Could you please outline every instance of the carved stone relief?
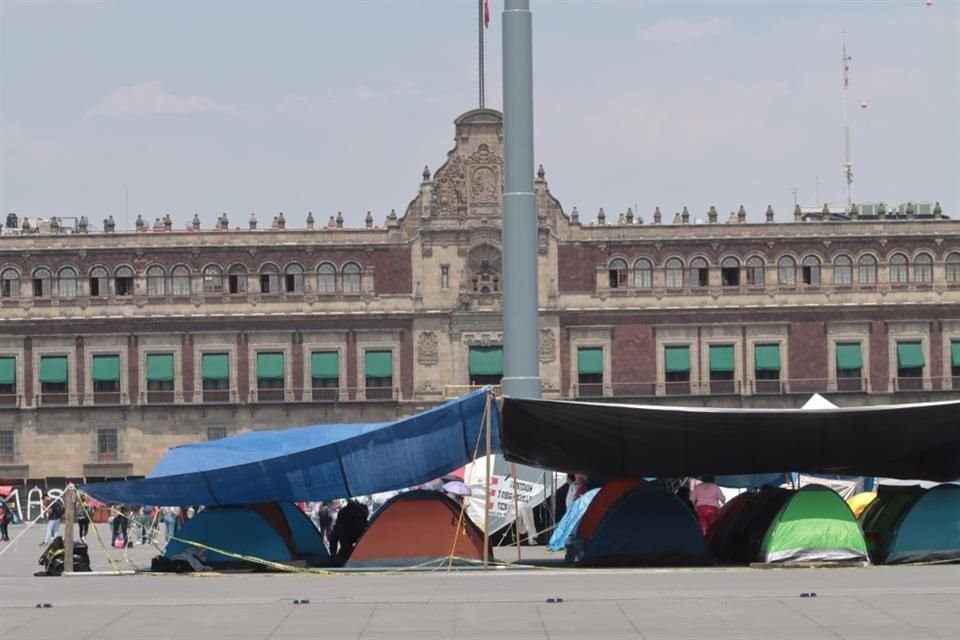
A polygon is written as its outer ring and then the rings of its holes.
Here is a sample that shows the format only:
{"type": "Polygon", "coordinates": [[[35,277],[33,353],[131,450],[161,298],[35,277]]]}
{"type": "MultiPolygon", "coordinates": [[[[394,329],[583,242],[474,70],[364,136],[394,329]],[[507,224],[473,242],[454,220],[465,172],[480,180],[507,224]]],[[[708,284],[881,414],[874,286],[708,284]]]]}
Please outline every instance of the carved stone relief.
{"type": "Polygon", "coordinates": [[[496,202],[499,195],[497,173],[490,167],[482,166],[473,170],[471,181],[471,194],[473,202],[496,202]]]}
{"type": "Polygon", "coordinates": [[[552,329],[541,329],[539,341],[539,359],[541,363],[551,363],[555,361],[556,357],[556,342],[554,333],[552,329]]]}
{"type": "Polygon", "coordinates": [[[462,342],[468,346],[494,346],[503,344],[503,336],[502,332],[483,332],[479,333],[462,333],[462,342]]]}
{"type": "Polygon", "coordinates": [[[464,201],[465,176],[462,159],[458,156],[452,159],[446,167],[439,171],[435,181],[436,183],[432,194],[432,206],[441,214],[451,215],[457,213],[464,201]]]}
{"type": "Polygon", "coordinates": [[[424,331],[419,334],[417,341],[417,360],[419,364],[426,366],[433,366],[437,365],[439,361],[438,346],[438,339],[434,331],[424,331]]]}

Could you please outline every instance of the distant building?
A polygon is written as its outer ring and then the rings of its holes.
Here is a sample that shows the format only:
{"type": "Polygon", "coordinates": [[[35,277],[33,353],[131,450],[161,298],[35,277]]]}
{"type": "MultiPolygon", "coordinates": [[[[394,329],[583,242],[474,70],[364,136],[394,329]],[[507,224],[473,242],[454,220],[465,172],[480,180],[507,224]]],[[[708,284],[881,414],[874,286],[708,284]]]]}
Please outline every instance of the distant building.
{"type": "MultiPolygon", "coordinates": [[[[171,445],[253,429],[330,422],[385,420],[422,410],[472,385],[497,383],[502,375],[501,262],[502,118],[495,110],[474,110],[456,119],[455,145],[438,171],[424,170],[419,189],[401,216],[391,212],[377,227],[369,214],[363,228],[344,228],[342,216],[326,213],[303,224],[277,216],[273,223],[231,231],[227,214],[202,230],[199,218],[180,231],[160,219],[119,234],[108,218],[97,232],[84,217],[69,227],[76,233],[46,232],[0,236],[0,478],[115,477],[145,474],[171,445]]],[[[722,406],[799,406],[813,392],[829,393],[841,405],[960,398],[960,224],[938,210],[894,217],[866,213],[818,222],[800,211],[764,214],[764,222],[746,223],[747,212],[630,211],[587,217],[561,208],[540,168],[535,186],[539,206],[540,360],[545,398],[598,397],[631,401],[722,406]]]]}

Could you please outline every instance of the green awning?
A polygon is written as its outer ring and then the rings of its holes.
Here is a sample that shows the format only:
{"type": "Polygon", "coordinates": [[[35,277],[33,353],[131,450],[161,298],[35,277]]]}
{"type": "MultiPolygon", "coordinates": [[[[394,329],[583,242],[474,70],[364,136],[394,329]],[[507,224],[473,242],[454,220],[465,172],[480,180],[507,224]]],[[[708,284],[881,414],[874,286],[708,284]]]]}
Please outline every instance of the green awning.
{"type": "Polygon", "coordinates": [[[470,347],[468,363],[470,375],[503,375],[503,350],[501,346],[470,347]]]}
{"type": "Polygon", "coordinates": [[[665,348],[665,368],[667,373],[678,373],[689,372],[691,368],[690,361],[690,351],[688,346],[669,346],[665,348]]]}
{"type": "Polygon", "coordinates": [[[202,365],[201,367],[203,380],[229,380],[229,355],[225,353],[207,353],[202,355],[202,365]]]}
{"type": "Polygon", "coordinates": [[[339,379],[339,355],[337,351],[331,352],[314,352],[311,356],[311,374],[313,379],[331,379],[335,380],[339,379]]]}
{"type": "Polygon", "coordinates": [[[120,359],[119,355],[94,355],[92,361],[92,378],[94,381],[107,382],[117,382],[120,378],[120,359]]]}
{"type": "Polygon", "coordinates": [[[603,352],[602,348],[578,348],[578,374],[603,374],[603,352]]]}
{"type": "Polygon", "coordinates": [[[270,353],[257,353],[257,362],[256,375],[257,379],[264,379],[279,380],[284,378],[284,360],[283,353],[272,352],[270,353]]]}
{"type": "Polygon", "coordinates": [[[173,354],[148,354],[146,357],[146,367],[147,371],[146,376],[148,381],[165,382],[170,382],[174,380],[174,358],[173,354]]]}
{"type": "Polygon", "coordinates": [[[710,345],[709,358],[710,372],[731,372],[735,371],[734,345],[710,345]]]}
{"type": "Polygon", "coordinates": [[[953,341],[951,344],[951,359],[953,367],[960,367],[960,341],[953,341]]]}
{"type": "Polygon", "coordinates": [[[857,370],[862,369],[863,364],[860,343],[850,343],[842,344],[838,343],[836,346],[836,366],[838,371],[857,370]]]}
{"type": "Polygon", "coordinates": [[[16,380],[16,357],[2,357],[0,360],[0,384],[7,385],[15,384],[16,380]]]}
{"type": "Polygon", "coordinates": [[[755,346],[755,371],[781,371],[780,349],[778,344],[769,344],[763,345],[759,344],[755,346]]]}
{"type": "Polygon", "coordinates": [[[393,374],[392,351],[365,351],[365,376],[375,378],[392,378],[393,374]]]}
{"type": "Polygon", "coordinates": [[[40,383],[66,383],[68,378],[68,360],[67,356],[41,356],[40,362],[39,379],[40,383]]]}
{"type": "Polygon", "coordinates": [[[907,369],[924,367],[925,361],[921,343],[917,342],[906,342],[897,344],[897,354],[898,368],[907,369]]]}

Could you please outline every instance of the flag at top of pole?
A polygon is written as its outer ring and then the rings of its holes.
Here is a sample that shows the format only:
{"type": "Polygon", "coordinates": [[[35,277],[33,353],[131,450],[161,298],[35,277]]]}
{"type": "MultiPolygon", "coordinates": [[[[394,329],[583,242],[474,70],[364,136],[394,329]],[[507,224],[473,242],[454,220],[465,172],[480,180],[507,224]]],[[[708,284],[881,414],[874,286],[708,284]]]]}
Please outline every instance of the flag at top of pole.
{"type": "Polygon", "coordinates": [[[483,23],[485,28],[489,27],[490,19],[491,17],[489,4],[489,0],[483,0],[483,23]]]}

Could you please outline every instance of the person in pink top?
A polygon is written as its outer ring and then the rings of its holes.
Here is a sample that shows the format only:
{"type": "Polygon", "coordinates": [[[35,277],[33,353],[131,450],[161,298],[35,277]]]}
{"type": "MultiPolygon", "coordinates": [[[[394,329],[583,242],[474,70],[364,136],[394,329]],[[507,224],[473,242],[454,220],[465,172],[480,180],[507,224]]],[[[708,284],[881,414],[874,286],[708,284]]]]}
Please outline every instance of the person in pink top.
{"type": "Polygon", "coordinates": [[[725,501],[725,497],[720,489],[714,482],[715,478],[711,476],[704,476],[702,481],[693,488],[690,498],[695,508],[704,536],[708,535],[709,529],[725,501]]]}

